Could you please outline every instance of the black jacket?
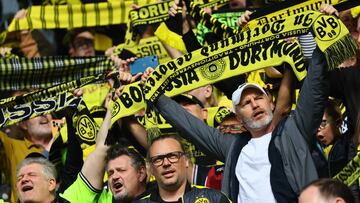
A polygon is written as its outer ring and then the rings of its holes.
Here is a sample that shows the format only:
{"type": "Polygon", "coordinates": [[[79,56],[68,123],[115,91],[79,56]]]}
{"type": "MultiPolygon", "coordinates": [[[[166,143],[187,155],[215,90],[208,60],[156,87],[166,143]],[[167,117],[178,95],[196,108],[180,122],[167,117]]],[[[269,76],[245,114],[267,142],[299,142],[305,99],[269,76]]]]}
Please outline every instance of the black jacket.
{"type": "MultiPolygon", "coordinates": [[[[200,202],[215,203],[229,203],[231,202],[224,194],[219,191],[208,188],[201,186],[191,185],[187,184],[186,187],[184,195],[177,201],[180,203],[196,203],[200,202]]],[[[133,203],[166,203],[166,202],[162,200],[159,194],[159,190],[157,186],[149,191],[150,194],[138,200],[133,201],[133,203]]]]}

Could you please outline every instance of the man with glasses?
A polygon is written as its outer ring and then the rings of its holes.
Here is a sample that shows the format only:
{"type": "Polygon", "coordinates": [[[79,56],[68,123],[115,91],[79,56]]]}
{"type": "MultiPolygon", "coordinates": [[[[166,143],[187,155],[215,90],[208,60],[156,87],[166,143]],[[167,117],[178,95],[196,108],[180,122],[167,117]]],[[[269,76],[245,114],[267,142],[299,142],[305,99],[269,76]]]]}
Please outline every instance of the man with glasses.
{"type": "Polygon", "coordinates": [[[189,166],[189,160],[184,149],[181,138],[175,135],[163,135],[151,140],[150,146],[148,150],[148,159],[151,173],[156,177],[157,187],[149,191],[149,195],[134,202],[185,202],[189,203],[198,202],[221,203],[226,203],[231,201],[222,193],[212,189],[191,185],[187,181],[187,169],[189,166]]]}
{"type": "Polygon", "coordinates": [[[94,44],[95,38],[95,33],[93,30],[89,29],[79,28],[80,29],[75,29],[68,32],[66,36],[64,38],[64,43],[68,45],[69,47],[69,55],[72,56],[95,56],[95,48],[94,44]]]}
{"type": "Polygon", "coordinates": [[[219,129],[222,133],[235,134],[240,134],[246,131],[246,130],[241,123],[237,118],[235,113],[231,112],[231,113],[224,117],[222,121],[219,125],[218,127],[219,129]]]}

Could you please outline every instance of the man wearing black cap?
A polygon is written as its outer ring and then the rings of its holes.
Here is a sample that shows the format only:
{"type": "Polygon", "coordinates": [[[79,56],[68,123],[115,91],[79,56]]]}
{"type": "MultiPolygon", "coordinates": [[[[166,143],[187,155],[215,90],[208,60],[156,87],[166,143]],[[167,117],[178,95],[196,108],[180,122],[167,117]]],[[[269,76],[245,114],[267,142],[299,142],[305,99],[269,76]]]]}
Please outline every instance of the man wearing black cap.
{"type": "Polygon", "coordinates": [[[201,120],[205,120],[207,116],[207,112],[202,102],[194,96],[190,94],[181,94],[174,97],[173,98],[174,100],[190,113],[196,117],[201,120]]]}
{"type": "MultiPolygon", "coordinates": [[[[193,145],[191,140],[188,140],[186,144],[190,153],[190,155],[193,159],[194,164],[192,168],[192,177],[191,177],[193,184],[203,185],[205,184],[208,172],[210,169],[210,167],[216,164],[216,159],[206,154],[196,146],[193,145]]],[[[190,94],[181,94],[172,98],[188,112],[205,123],[206,123],[207,114],[207,110],[204,106],[202,102],[196,97],[190,94]]]]}

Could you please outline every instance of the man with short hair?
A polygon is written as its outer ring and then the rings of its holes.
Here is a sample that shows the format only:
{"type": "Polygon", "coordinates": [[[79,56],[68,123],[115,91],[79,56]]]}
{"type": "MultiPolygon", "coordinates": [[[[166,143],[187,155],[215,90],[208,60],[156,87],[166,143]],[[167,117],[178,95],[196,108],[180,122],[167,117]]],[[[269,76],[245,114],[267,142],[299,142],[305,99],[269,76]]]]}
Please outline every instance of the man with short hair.
{"type": "Polygon", "coordinates": [[[231,112],[229,114],[225,116],[221,122],[218,127],[221,132],[225,134],[227,133],[230,134],[236,134],[240,135],[242,133],[246,131],[246,130],[241,124],[235,113],[231,112]]]}
{"type": "Polygon", "coordinates": [[[108,184],[115,200],[119,200],[121,202],[130,202],[134,199],[140,195],[145,192],[146,186],[146,167],[144,158],[133,148],[126,147],[116,144],[110,148],[107,152],[106,160],[105,161],[106,165],[106,169],[108,176],[108,184]]]}
{"type": "Polygon", "coordinates": [[[305,187],[304,188],[301,193],[299,199],[299,203],[355,203],[355,199],[350,189],[344,184],[343,183],[333,179],[319,179],[314,181],[305,187]]]}
{"type": "Polygon", "coordinates": [[[31,157],[23,160],[18,166],[16,173],[17,180],[16,182],[16,186],[18,193],[20,202],[23,203],[33,202],[42,203],[53,203],[68,202],[60,197],[55,195],[56,185],[56,177],[57,175],[55,167],[53,164],[44,158],[40,157],[31,157]]]}
{"type": "Polygon", "coordinates": [[[211,189],[202,187],[192,186],[187,182],[187,169],[189,166],[189,160],[185,152],[185,150],[180,137],[173,135],[163,135],[151,140],[150,146],[148,150],[148,159],[151,173],[154,175],[157,182],[157,188],[150,190],[150,194],[134,202],[181,202],[192,203],[196,202],[223,203],[231,202],[225,195],[218,191],[211,189]]]}
{"type": "Polygon", "coordinates": [[[94,150],[87,158],[76,180],[61,196],[71,202],[107,203],[116,202],[127,203],[141,196],[146,191],[146,168],[144,159],[141,156],[135,149],[122,146],[118,144],[110,147],[104,142],[106,141],[111,122],[111,108],[109,108],[109,101],[111,98],[111,94],[108,94],[105,103],[107,111],[102,125],[97,135],[96,146],[94,150]],[[110,191],[103,188],[103,181],[105,170],[108,174],[108,184],[110,191]]]}

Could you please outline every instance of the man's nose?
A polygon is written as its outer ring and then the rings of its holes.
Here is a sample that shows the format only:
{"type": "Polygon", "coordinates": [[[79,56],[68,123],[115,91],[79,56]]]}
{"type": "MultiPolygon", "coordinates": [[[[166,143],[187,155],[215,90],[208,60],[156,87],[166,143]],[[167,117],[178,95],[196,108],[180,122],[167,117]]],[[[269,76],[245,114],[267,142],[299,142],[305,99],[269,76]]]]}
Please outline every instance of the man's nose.
{"type": "Polygon", "coordinates": [[[251,101],[251,104],[253,108],[254,108],[258,107],[258,103],[256,102],[254,98],[253,98],[249,101],[251,101]]]}
{"type": "Polygon", "coordinates": [[[163,162],[163,166],[166,167],[171,165],[171,163],[168,159],[168,158],[165,157],[163,162]]]}
{"type": "Polygon", "coordinates": [[[21,180],[21,184],[25,184],[25,183],[29,182],[29,180],[28,175],[27,177],[26,175],[22,177],[21,180]]]}

